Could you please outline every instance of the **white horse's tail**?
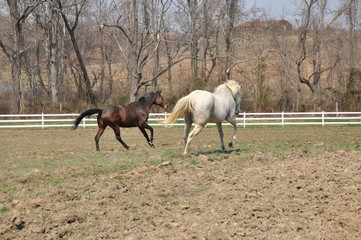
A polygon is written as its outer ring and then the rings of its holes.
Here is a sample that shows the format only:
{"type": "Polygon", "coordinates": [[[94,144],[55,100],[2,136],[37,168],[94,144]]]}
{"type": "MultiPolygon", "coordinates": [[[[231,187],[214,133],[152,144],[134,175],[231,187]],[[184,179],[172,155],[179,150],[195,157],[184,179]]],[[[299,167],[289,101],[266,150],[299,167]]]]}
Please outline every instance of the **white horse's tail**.
{"type": "Polygon", "coordinates": [[[160,123],[165,124],[169,124],[175,122],[179,115],[190,111],[191,107],[192,98],[188,96],[186,96],[178,100],[173,110],[171,115],[162,122],[160,123]]]}

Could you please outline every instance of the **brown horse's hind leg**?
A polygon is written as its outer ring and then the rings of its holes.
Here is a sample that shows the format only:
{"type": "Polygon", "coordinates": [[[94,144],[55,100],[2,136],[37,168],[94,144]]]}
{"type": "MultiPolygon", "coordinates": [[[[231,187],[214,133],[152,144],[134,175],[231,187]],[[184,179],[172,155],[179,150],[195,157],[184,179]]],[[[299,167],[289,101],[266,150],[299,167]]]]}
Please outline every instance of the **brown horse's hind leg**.
{"type": "Polygon", "coordinates": [[[103,133],[106,127],[106,125],[100,125],[99,123],[98,128],[99,126],[98,131],[95,137],[96,149],[98,151],[100,151],[99,146],[99,140],[103,133]]]}
{"type": "Polygon", "coordinates": [[[123,145],[124,149],[125,147],[128,151],[129,147],[121,138],[120,135],[120,130],[118,126],[111,126],[114,131],[114,132],[116,136],[116,139],[123,145]]]}
{"type": "Polygon", "coordinates": [[[97,118],[98,127],[98,131],[95,137],[96,149],[96,151],[100,151],[99,146],[99,140],[105,130],[107,126],[107,124],[106,126],[100,116],[99,114],[97,118]]]}
{"type": "Polygon", "coordinates": [[[143,127],[139,127],[139,128],[143,134],[147,141],[150,146],[154,148],[155,147],[153,143],[153,128],[146,123],[145,123],[143,127]],[[150,130],[151,134],[151,139],[149,139],[149,137],[145,130],[145,128],[149,130],[150,130]]]}

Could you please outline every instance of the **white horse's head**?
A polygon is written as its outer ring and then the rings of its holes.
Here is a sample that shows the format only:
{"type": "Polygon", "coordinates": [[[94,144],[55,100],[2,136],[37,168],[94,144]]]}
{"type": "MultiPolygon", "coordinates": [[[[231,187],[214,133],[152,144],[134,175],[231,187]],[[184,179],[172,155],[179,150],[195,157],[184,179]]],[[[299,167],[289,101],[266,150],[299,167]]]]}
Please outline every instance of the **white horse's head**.
{"type": "Polygon", "coordinates": [[[227,88],[231,91],[236,104],[235,113],[237,115],[239,115],[240,111],[240,107],[242,95],[241,89],[239,85],[236,81],[232,80],[228,80],[225,84],[227,88]]]}

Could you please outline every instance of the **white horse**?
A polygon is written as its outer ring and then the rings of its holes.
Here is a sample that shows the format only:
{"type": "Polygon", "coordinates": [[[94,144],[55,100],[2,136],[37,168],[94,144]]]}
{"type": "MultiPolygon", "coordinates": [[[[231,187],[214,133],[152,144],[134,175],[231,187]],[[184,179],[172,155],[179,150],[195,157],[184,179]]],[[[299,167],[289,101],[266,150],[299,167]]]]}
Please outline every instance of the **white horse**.
{"type": "Polygon", "coordinates": [[[221,143],[222,150],[225,151],[223,139],[222,121],[226,120],[233,125],[234,129],[232,138],[229,144],[229,147],[233,148],[233,143],[236,139],[237,127],[236,117],[240,112],[240,106],[242,94],[240,87],[236,81],[232,80],[228,80],[227,82],[218,86],[213,93],[201,90],[196,90],[179,100],[173,110],[171,115],[161,123],[166,124],[174,123],[180,114],[184,114],[185,125],[184,136],[185,147],[184,151],[184,155],[187,154],[187,150],[190,143],[196,135],[198,135],[208,122],[216,123],[221,143]],[[192,123],[195,123],[195,127],[190,133],[192,123]]]}

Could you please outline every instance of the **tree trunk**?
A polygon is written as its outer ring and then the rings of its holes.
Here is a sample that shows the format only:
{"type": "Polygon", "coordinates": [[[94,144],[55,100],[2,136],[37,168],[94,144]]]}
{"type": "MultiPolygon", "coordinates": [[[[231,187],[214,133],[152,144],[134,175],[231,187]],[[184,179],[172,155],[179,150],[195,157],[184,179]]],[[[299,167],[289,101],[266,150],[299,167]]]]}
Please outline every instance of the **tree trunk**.
{"type": "Polygon", "coordinates": [[[231,64],[230,55],[232,51],[232,37],[234,26],[236,12],[237,4],[237,0],[227,0],[226,3],[227,1],[226,7],[227,5],[227,14],[228,18],[227,20],[228,24],[225,33],[226,52],[227,56],[225,62],[225,70],[227,70],[231,64]]]}
{"type": "Polygon", "coordinates": [[[109,94],[112,94],[113,90],[113,78],[112,67],[110,57],[109,58],[108,53],[106,56],[108,68],[109,79],[108,83],[109,87],[109,94]]]}
{"type": "MultiPolygon", "coordinates": [[[[159,52],[159,48],[156,49],[156,50],[154,62],[153,71],[153,76],[156,76],[157,75],[159,71],[160,61],[159,52]]],[[[158,78],[155,78],[153,81],[153,86],[155,89],[158,85],[158,78]]],[[[159,39],[156,40],[159,41],[159,39]]],[[[158,39],[158,36],[157,37],[158,39]]]]}
{"type": "Polygon", "coordinates": [[[15,114],[20,113],[22,109],[21,108],[22,103],[21,102],[22,96],[21,83],[20,85],[21,75],[21,59],[19,51],[15,52],[13,60],[11,66],[12,64],[12,89],[11,108],[11,112],[15,114]]]}
{"type": "MultiPolygon", "coordinates": [[[[100,99],[103,99],[104,97],[104,89],[105,73],[106,63],[105,48],[103,38],[104,37],[100,36],[101,40],[101,48],[100,46],[101,53],[101,61],[100,78],[99,95],[100,99]]],[[[100,34],[101,35],[102,35],[101,31],[100,34]]]]}
{"type": "MultiPolygon", "coordinates": [[[[202,53],[202,58],[205,59],[207,58],[207,53],[209,46],[209,37],[208,30],[209,26],[208,15],[208,9],[207,2],[205,1],[203,1],[203,17],[202,30],[203,34],[202,53]]],[[[201,64],[201,79],[204,81],[206,81],[206,75],[207,65],[205,61],[202,61],[201,64]]]]}
{"type": "Polygon", "coordinates": [[[191,22],[191,31],[191,39],[190,43],[191,59],[191,68],[192,76],[193,80],[197,78],[198,76],[198,59],[197,61],[198,53],[198,37],[196,36],[197,12],[197,8],[198,4],[197,0],[188,0],[188,5],[191,22]]]}
{"type": "Polygon", "coordinates": [[[138,11],[138,4],[136,0],[132,0],[132,13],[133,21],[132,38],[133,42],[131,44],[131,49],[129,58],[130,67],[129,65],[130,70],[131,86],[130,98],[130,102],[135,102],[138,94],[138,89],[139,91],[138,85],[142,77],[142,75],[139,71],[138,66],[139,68],[137,53],[137,46],[139,38],[139,32],[138,11]]]}
{"type": "Polygon", "coordinates": [[[168,75],[168,88],[171,93],[173,92],[172,89],[172,74],[171,69],[172,61],[171,50],[169,44],[170,46],[169,40],[170,40],[169,36],[169,32],[167,29],[167,32],[165,36],[165,43],[167,59],[168,71],[167,69],[168,75]]]}
{"type": "Polygon", "coordinates": [[[61,101],[65,101],[67,93],[68,93],[69,84],[67,82],[66,66],[65,59],[65,46],[66,28],[64,22],[62,27],[61,46],[61,79],[59,83],[58,84],[61,94],[61,101]]]}
{"type": "Polygon", "coordinates": [[[11,67],[12,65],[12,87],[11,110],[12,113],[20,113],[22,110],[21,105],[22,107],[22,99],[21,78],[22,52],[21,54],[22,44],[22,37],[21,35],[22,27],[19,21],[20,15],[18,10],[17,1],[13,0],[7,0],[10,11],[10,15],[13,29],[14,37],[14,54],[13,52],[11,67]]]}
{"type": "Polygon", "coordinates": [[[75,35],[73,31],[72,31],[70,32],[69,32],[75,53],[81,69],[83,75],[83,79],[85,83],[85,85],[87,96],[92,104],[96,106],[95,97],[91,88],[91,86],[88,74],[84,63],[78,46],[77,42],[75,38],[75,35]]]}
{"type": "Polygon", "coordinates": [[[57,49],[57,43],[58,41],[57,36],[57,32],[58,22],[57,13],[53,4],[53,1],[49,1],[47,6],[48,10],[49,21],[48,26],[48,37],[49,57],[48,61],[49,69],[51,97],[52,103],[55,104],[58,102],[58,72],[57,49]]]}

